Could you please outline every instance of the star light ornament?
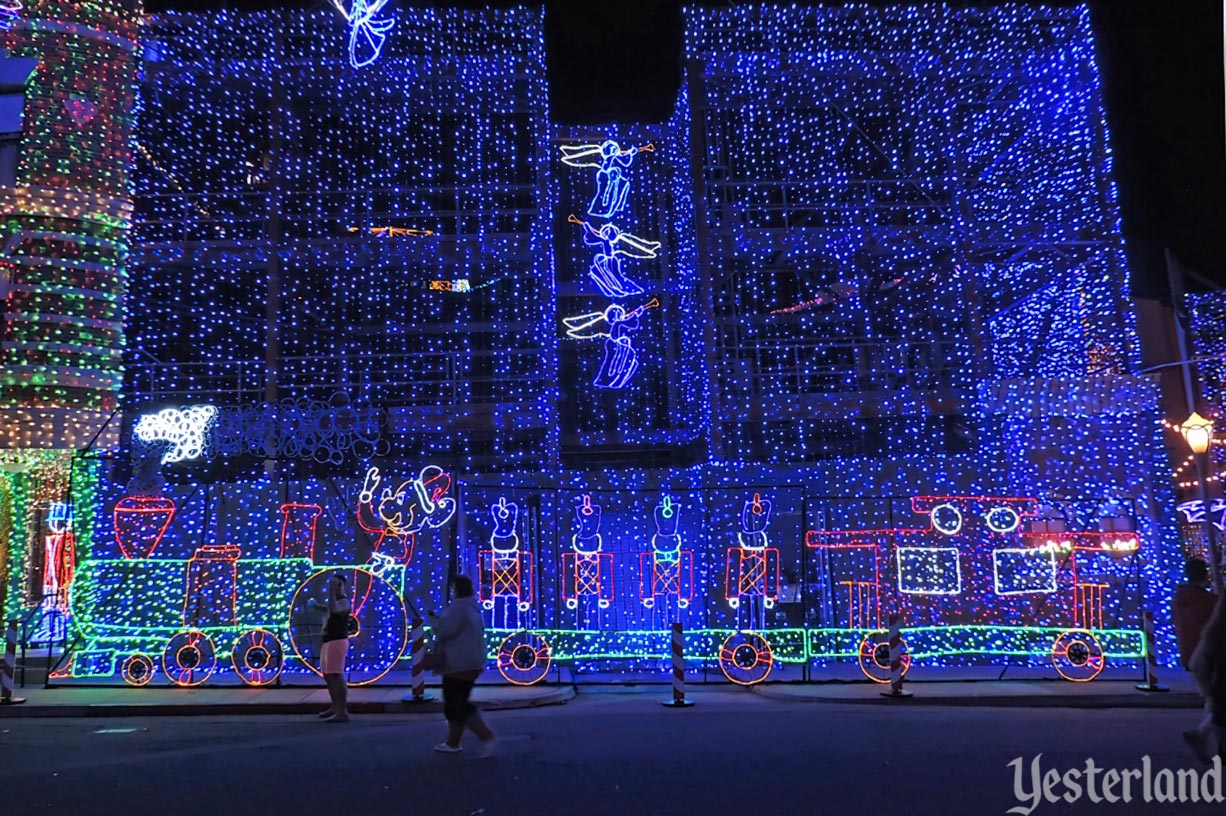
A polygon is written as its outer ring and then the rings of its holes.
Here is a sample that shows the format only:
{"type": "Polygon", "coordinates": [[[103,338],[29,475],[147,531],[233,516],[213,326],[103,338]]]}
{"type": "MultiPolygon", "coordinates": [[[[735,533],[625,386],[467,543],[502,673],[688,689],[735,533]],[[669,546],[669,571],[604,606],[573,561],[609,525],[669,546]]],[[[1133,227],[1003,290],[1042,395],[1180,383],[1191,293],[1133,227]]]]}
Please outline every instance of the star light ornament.
{"type": "Polygon", "coordinates": [[[148,444],[159,442],[169,442],[170,446],[160,460],[164,464],[199,458],[204,453],[207,443],[206,438],[218,415],[218,409],[211,405],[199,405],[186,408],[166,408],[156,413],[141,415],[134,428],[134,436],[141,442],[148,444]]]}
{"type": "Polygon", "coordinates": [[[352,0],[350,7],[346,8],[345,0],[329,0],[350,25],[349,50],[350,63],[355,68],[365,67],[377,61],[388,33],[394,25],[394,19],[375,19],[386,5],[389,0],[352,0]]]}

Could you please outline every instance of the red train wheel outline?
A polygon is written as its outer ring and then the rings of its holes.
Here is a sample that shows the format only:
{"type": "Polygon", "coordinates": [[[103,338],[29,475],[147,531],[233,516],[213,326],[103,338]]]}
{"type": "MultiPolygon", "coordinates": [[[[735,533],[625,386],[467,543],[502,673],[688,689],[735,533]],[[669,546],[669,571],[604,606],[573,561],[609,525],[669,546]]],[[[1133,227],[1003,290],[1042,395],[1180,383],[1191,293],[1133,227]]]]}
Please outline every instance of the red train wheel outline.
{"type": "Polygon", "coordinates": [[[191,687],[203,684],[214,672],[217,662],[215,646],[210,638],[204,633],[198,630],[187,630],[177,634],[169,640],[163,652],[162,663],[163,670],[172,683],[181,687],[191,687]],[[172,670],[171,660],[174,666],[172,670]]]}
{"type": "Polygon", "coordinates": [[[1105,668],[1106,654],[1099,639],[1091,631],[1075,629],[1062,632],[1053,643],[1051,657],[1053,666],[1063,679],[1073,682],[1089,682],[1097,678],[1105,668]]]}
{"type": "MultiPolygon", "coordinates": [[[[381,581],[386,585],[399,605],[401,615],[407,626],[401,633],[399,650],[387,667],[375,677],[359,681],[349,681],[345,684],[350,687],[358,687],[372,684],[381,679],[394,668],[409,646],[407,624],[410,619],[402,597],[391,583],[367,569],[353,567],[353,603],[348,625],[351,631],[356,621],[360,633],[361,624],[357,617],[365,607],[373,590],[376,580],[381,581]],[[359,574],[365,576],[366,588],[359,602],[357,599],[359,574]]],[[[287,623],[291,647],[299,660],[317,676],[323,676],[319,668],[302,654],[293,633],[293,610],[297,608],[299,597],[305,587],[318,576],[331,571],[351,568],[343,567],[326,567],[317,570],[303,580],[292,596],[288,613],[291,619],[287,623]]]]}
{"type": "Polygon", "coordinates": [[[231,655],[231,661],[236,672],[246,685],[257,687],[269,685],[280,675],[284,664],[284,650],[280,640],[272,631],[261,628],[254,628],[245,633],[236,640],[231,655]],[[262,661],[260,657],[261,653],[265,656],[262,661]]]}
{"type": "Polygon", "coordinates": [[[729,636],[721,647],[719,655],[719,665],[726,678],[737,685],[754,685],[765,681],[773,669],[773,654],[768,640],[757,632],[736,632],[729,636]],[[738,672],[738,676],[733,676],[732,671],[738,672]]]}
{"type": "MultiPolygon", "coordinates": [[[[892,679],[891,664],[889,657],[889,632],[884,630],[876,630],[867,634],[860,644],[859,649],[858,660],[861,671],[871,681],[883,684],[890,683],[892,679]]],[[[911,656],[905,638],[901,643],[902,651],[901,661],[903,677],[907,675],[911,666],[911,656]]]]}
{"type": "Polygon", "coordinates": [[[126,658],[121,667],[121,676],[126,684],[136,687],[143,687],[149,684],[156,670],[156,666],[152,658],[143,653],[133,653],[126,658]]]}
{"type": "Polygon", "coordinates": [[[506,637],[499,646],[496,659],[499,672],[506,680],[514,685],[527,686],[540,682],[547,676],[552,660],[551,648],[545,638],[534,632],[522,630],[506,637]]]}

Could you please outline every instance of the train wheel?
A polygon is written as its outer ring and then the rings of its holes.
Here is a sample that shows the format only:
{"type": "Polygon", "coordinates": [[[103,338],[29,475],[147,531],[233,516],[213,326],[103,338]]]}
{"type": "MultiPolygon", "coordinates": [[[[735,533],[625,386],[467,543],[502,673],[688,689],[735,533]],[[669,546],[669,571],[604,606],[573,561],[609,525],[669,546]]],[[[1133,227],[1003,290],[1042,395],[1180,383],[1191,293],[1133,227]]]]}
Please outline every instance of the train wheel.
{"type": "MultiPolygon", "coordinates": [[[[859,646],[859,666],[867,678],[878,683],[888,683],[892,680],[889,647],[889,632],[881,630],[868,633],[859,646]]],[[[905,640],[903,639],[901,660],[903,676],[908,674],[911,663],[911,657],[905,640]]]]}
{"type": "Polygon", "coordinates": [[[283,649],[280,641],[271,631],[256,628],[246,632],[236,641],[232,651],[231,659],[236,672],[247,686],[264,686],[273,682],[280,674],[283,664],[283,649]]]}
{"type": "Polygon", "coordinates": [[[408,642],[408,618],[403,601],[394,587],[384,578],[363,568],[332,567],[317,571],[299,586],[292,597],[288,629],[290,644],[295,654],[316,674],[320,674],[323,627],[328,613],[316,601],[325,597],[328,580],[332,572],[341,571],[353,593],[349,629],[350,636],[347,663],[348,685],[353,686],[368,685],[379,680],[391,670],[403,654],[408,642]]]}
{"type": "Polygon", "coordinates": [[[217,661],[215,648],[211,639],[205,634],[197,630],[188,630],[175,635],[167,644],[163,652],[162,661],[163,670],[171,681],[176,685],[186,687],[202,685],[216,668],[217,661]]]}
{"type": "Polygon", "coordinates": [[[147,655],[140,653],[135,653],[125,659],[121,668],[121,674],[124,682],[131,686],[140,687],[146,686],[151,680],[156,670],[154,660],[147,655]]]}
{"type": "Polygon", "coordinates": [[[532,685],[541,681],[546,677],[551,664],[551,652],[548,642],[537,633],[522,631],[513,634],[504,639],[497,652],[497,662],[498,670],[507,681],[516,685],[532,685]]]}
{"type": "Polygon", "coordinates": [[[737,632],[727,638],[721,648],[719,656],[720,669],[731,682],[741,685],[752,685],[765,681],[773,669],[773,655],[769,642],[759,634],[751,632],[737,632]]]}
{"type": "Polygon", "coordinates": [[[1083,630],[1069,630],[1064,632],[1055,640],[1052,650],[1052,662],[1057,671],[1064,679],[1075,682],[1088,682],[1096,678],[1105,668],[1106,657],[1100,641],[1091,632],[1083,630]]]}

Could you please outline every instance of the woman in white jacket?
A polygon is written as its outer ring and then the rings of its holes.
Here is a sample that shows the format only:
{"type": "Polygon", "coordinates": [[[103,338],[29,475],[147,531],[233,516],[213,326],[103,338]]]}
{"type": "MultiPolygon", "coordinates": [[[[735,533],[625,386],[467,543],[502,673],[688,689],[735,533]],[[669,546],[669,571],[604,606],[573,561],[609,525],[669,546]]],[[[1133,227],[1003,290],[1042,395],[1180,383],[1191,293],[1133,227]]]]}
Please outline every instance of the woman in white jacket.
{"type": "Polygon", "coordinates": [[[479,711],[469,700],[475,682],[485,668],[486,654],[482,613],[470,579],[464,576],[457,576],[452,580],[454,600],[441,615],[430,614],[431,626],[437,638],[445,716],[449,727],[447,740],[435,746],[436,752],[455,753],[463,750],[460,743],[465,727],[473,731],[484,743],[483,756],[491,754],[495,735],[484,722],[479,711]]]}

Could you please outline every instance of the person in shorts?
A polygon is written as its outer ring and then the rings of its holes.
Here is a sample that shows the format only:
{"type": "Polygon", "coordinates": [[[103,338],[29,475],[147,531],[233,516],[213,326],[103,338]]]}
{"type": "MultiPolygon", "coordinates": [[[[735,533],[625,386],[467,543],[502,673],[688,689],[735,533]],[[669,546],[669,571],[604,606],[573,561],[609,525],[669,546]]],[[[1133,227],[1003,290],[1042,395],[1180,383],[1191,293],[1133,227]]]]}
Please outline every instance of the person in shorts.
{"type": "Polygon", "coordinates": [[[326,722],[340,723],[348,722],[350,718],[347,708],[347,686],[345,678],[346,661],[349,644],[349,621],[351,610],[350,592],[344,573],[339,570],[333,570],[328,580],[327,599],[328,617],[324,627],[321,657],[321,670],[330,695],[330,706],[318,716],[326,722]]]}

